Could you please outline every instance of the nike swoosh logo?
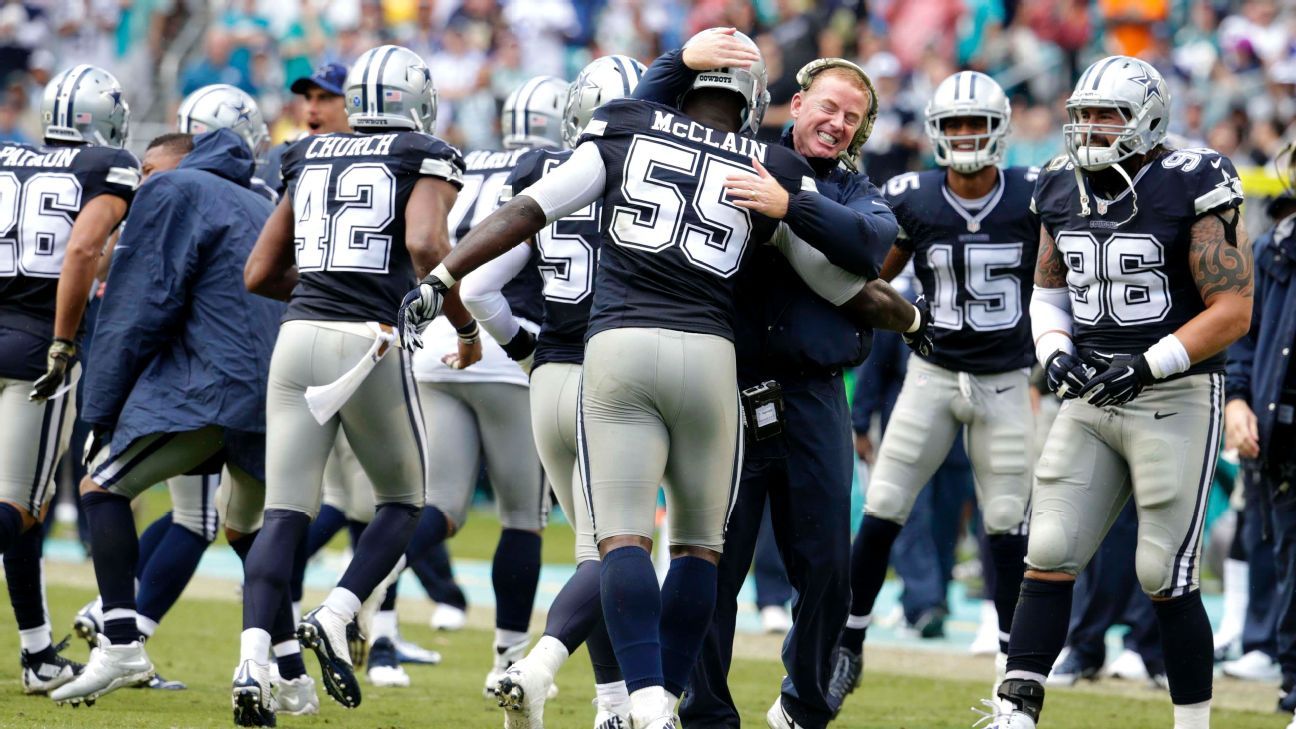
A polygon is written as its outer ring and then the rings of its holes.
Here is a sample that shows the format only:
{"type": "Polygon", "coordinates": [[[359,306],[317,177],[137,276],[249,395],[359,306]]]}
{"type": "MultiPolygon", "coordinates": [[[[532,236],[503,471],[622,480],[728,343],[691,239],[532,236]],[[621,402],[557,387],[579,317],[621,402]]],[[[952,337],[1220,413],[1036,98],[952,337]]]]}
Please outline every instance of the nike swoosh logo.
{"type": "Polygon", "coordinates": [[[1217,169],[1220,168],[1221,163],[1221,159],[1216,159],[1211,162],[1212,166],[1212,167],[1217,169]]]}
{"type": "Polygon", "coordinates": [[[1008,391],[1013,389],[1016,386],[1006,386],[1008,387],[995,388],[995,394],[1001,394],[1008,391]]]}
{"type": "Polygon", "coordinates": [[[889,205],[888,205],[884,202],[875,199],[870,201],[871,202],[882,207],[889,209],[889,205]]]}
{"type": "Polygon", "coordinates": [[[1154,413],[1154,419],[1159,420],[1172,416],[1177,414],[1177,410],[1176,412],[1172,412],[1164,413],[1158,412],[1154,413]]]}

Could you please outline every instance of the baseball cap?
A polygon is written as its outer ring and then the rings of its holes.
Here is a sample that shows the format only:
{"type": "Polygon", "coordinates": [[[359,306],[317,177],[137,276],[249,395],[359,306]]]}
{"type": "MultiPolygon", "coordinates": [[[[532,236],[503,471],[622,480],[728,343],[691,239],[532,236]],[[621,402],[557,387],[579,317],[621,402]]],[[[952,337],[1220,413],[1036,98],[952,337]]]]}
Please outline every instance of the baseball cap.
{"type": "Polygon", "coordinates": [[[344,95],[343,88],[348,71],[345,65],[337,63],[327,63],[317,68],[312,75],[298,78],[290,86],[291,93],[304,95],[311,86],[315,86],[327,92],[340,96],[344,95]]]}

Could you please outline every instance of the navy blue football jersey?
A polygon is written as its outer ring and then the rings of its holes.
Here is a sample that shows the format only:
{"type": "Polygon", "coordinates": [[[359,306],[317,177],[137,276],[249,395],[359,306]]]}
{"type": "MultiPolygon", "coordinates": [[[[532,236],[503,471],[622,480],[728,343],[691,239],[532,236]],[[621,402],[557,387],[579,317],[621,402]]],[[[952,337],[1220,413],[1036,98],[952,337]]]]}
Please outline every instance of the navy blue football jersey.
{"type": "Polygon", "coordinates": [[[340,133],[311,136],[294,143],[283,153],[282,166],[285,190],[292,202],[299,283],[292,293],[285,316],[286,320],[365,321],[393,324],[403,296],[418,282],[405,241],[405,211],[411,192],[421,176],[443,179],[460,188],[464,162],[456,149],[431,135],[405,131],[379,134],[340,133]]]}
{"type": "MultiPolygon", "coordinates": [[[[1089,187],[1091,215],[1083,217],[1072,163],[1065,156],[1054,159],[1041,173],[1031,202],[1065,262],[1073,315],[1075,344],[1082,357],[1113,353],[1140,354],[1205,309],[1189,264],[1192,225],[1203,215],[1241,206],[1243,199],[1241,184],[1231,161],[1212,149],[1200,148],[1169,151],[1142,167],[1133,178],[1138,213],[1129,222],[1121,223],[1132,214],[1134,202],[1128,189],[1113,199],[1103,199],[1089,187]]],[[[1222,371],[1226,357],[1223,352],[1189,368],[1188,373],[1222,371]]]]}
{"type": "MultiPolygon", "coordinates": [[[[41,353],[52,338],[58,280],[74,221],[86,203],[102,194],[114,195],[130,203],[140,182],[140,164],[127,150],[101,146],[43,147],[13,143],[0,144],[0,327],[16,328],[42,341],[41,353]]],[[[35,368],[42,374],[45,368],[43,353],[38,358],[8,349],[0,355],[0,374],[16,377],[35,368]]]]}
{"type": "Polygon", "coordinates": [[[608,328],[661,328],[733,338],[734,275],[750,257],[752,246],[768,241],[779,222],[735,206],[725,197],[724,179],[737,172],[753,172],[753,156],[792,194],[799,192],[803,181],[815,178],[809,164],[793,150],[702,125],[673,108],[645,101],[622,99],[609,102],[595,112],[580,141],[597,145],[607,172],[600,227],[606,240],[599,257],[588,337],[608,328]]]}
{"type": "MultiPolygon", "coordinates": [[[[477,225],[499,207],[506,189],[506,183],[522,156],[532,150],[528,148],[508,151],[472,151],[465,156],[466,170],[462,189],[448,217],[452,246],[465,236],[473,225],[477,225]]],[[[537,323],[543,318],[542,290],[544,281],[534,265],[528,265],[504,286],[501,291],[515,316],[537,323]]],[[[538,254],[533,251],[531,263],[536,263],[538,254]]]]}
{"type": "MultiPolygon", "coordinates": [[[[602,240],[599,228],[600,203],[596,202],[583,209],[549,225],[536,236],[537,268],[543,278],[544,315],[534,358],[534,367],[547,362],[583,363],[585,337],[592,303],[595,272],[602,240]]],[[[521,192],[571,157],[571,151],[537,149],[520,158],[505,187],[505,197],[521,192]]]]}
{"type": "Polygon", "coordinates": [[[912,253],[915,273],[930,304],[933,321],[934,351],[924,359],[946,369],[977,374],[999,373],[1030,366],[1034,357],[1028,311],[1038,247],[1039,218],[1028,210],[1038,169],[1017,167],[1000,170],[999,183],[981,208],[966,208],[947,187],[945,169],[906,173],[890,179],[884,192],[902,230],[895,245],[912,253]]]}

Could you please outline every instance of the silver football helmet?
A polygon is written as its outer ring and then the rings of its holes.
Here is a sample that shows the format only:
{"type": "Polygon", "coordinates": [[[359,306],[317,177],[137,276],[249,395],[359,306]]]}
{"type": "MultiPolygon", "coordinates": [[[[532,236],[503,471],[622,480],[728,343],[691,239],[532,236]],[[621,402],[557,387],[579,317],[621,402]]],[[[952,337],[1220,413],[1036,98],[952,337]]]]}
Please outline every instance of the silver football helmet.
{"type": "Polygon", "coordinates": [[[344,85],[344,93],[351,129],[378,127],[432,132],[435,125],[437,105],[437,94],[431,74],[426,64],[416,53],[402,46],[384,45],[365,52],[351,67],[344,85]]]}
{"type": "Polygon", "coordinates": [[[56,75],[45,87],[42,99],[41,112],[44,140],[121,147],[126,144],[129,130],[129,107],[123,97],[122,89],[117,79],[106,70],[83,63],[56,75]]]}
{"type": "Polygon", "coordinates": [[[583,69],[569,87],[563,111],[562,128],[562,138],[567,147],[573,147],[597,108],[611,100],[631,96],[646,70],[639,61],[624,55],[611,55],[596,59],[583,69]]]}
{"type": "Polygon", "coordinates": [[[950,168],[959,173],[970,174],[989,166],[998,165],[1004,158],[1011,117],[1009,100],[1000,85],[985,74],[972,71],[961,71],[950,76],[939,84],[926,107],[925,116],[925,128],[938,164],[950,168]],[[947,119],[982,116],[986,122],[986,133],[967,135],[948,135],[942,126],[947,119]],[[959,149],[960,143],[965,147],[970,141],[972,149],[959,149]]]}
{"type": "Polygon", "coordinates": [[[218,129],[229,129],[243,139],[257,161],[263,160],[270,144],[270,135],[265,121],[254,98],[239,88],[225,84],[215,84],[200,88],[185,98],[179,108],[177,118],[179,131],[190,134],[199,134],[218,129]]]}
{"type": "Polygon", "coordinates": [[[505,150],[533,147],[561,147],[563,140],[563,112],[568,94],[568,84],[559,78],[551,76],[538,76],[532,78],[510,94],[505,101],[501,115],[502,144],[505,150]]]}
{"type": "MultiPolygon", "coordinates": [[[[699,72],[690,89],[719,88],[742,94],[746,102],[746,109],[742,121],[744,131],[754,133],[759,129],[761,121],[769,103],[769,94],[767,88],[767,71],[763,58],[748,68],[721,68],[699,72]]],[[[736,32],[732,35],[759,52],[755,42],[742,32],[736,32]]],[[[712,32],[718,29],[708,29],[697,34],[684,43],[686,47],[704,34],[712,32]]]]}
{"type": "Polygon", "coordinates": [[[1069,122],[1062,127],[1067,155],[1077,167],[1089,171],[1106,169],[1134,155],[1147,153],[1166,139],[1169,122],[1170,91],[1160,73],[1147,62],[1127,56],[1112,56],[1094,63],[1082,74],[1066,104],[1069,122]],[[1123,125],[1101,125],[1082,122],[1079,113],[1082,108],[1116,108],[1124,118],[1123,125]],[[1114,138],[1110,144],[1096,144],[1095,135],[1114,138]]]}

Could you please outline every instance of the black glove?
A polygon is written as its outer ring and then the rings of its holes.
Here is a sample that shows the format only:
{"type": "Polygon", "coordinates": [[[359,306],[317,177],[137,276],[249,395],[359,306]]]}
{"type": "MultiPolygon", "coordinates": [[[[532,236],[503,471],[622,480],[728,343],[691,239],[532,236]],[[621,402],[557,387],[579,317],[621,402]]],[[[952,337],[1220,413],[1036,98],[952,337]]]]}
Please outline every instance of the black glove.
{"type": "Polygon", "coordinates": [[[929,356],[933,350],[933,338],[931,330],[932,318],[929,305],[921,294],[915,301],[914,305],[919,311],[920,322],[918,327],[915,331],[902,333],[903,340],[913,351],[922,356],[929,356]]]}
{"type": "Polygon", "coordinates": [[[1145,357],[1141,354],[1136,356],[1122,354],[1114,356],[1106,370],[1091,378],[1079,395],[1096,407],[1105,407],[1122,405],[1134,400],[1143,389],[1154,382],[1155,378],[1145,357]]]}
{"type": "Polygon", "coordinates": [[[523,327],[519,327],[518,331],[510,341],[502,346],[505,353],[518,364],[523,370],[529,374],[533,363],[537,341],[535,335],[523,327]]]}
{"type": "Polygon", "coordinates": [[[407,293],[403,299],[397,317],[398,336],[402,347],[410,350],[422,348],[421,334],[426,328],[441,312],[448,289],[440,279],[430,275],[421,281],[416,288],[407,293]]]}
{"type": "Polygon", "coordinates": [[[47,368],[46,373],[36,380],[33,388],[29,395],[29,401],[43,401],[53,396],[58,389],[62,386],[72,359],[76,353],[76,344],[70,340],[56,337],[52,342],[47,352],[47,368]]]}
{"type": "Polygon", "coordinates": [[[1058,350],[1047,360],[1045,368],[1046,387],[1063,399],[1073,399],[1078,397],[1096,371],[1093,367],[1087,365],[1074,355],[1058,350]]]}

